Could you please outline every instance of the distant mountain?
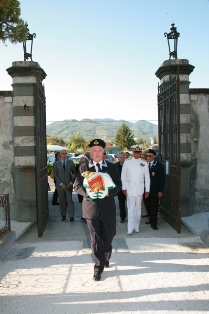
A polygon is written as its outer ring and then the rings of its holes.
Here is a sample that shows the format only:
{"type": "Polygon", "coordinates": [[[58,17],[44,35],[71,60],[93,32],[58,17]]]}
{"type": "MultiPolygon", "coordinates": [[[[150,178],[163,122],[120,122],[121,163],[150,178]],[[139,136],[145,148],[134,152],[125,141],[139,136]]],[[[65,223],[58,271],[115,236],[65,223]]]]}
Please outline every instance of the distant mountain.
{"type": "Polygon", "coordinates": [[[63,140],[68,141],[70,136],[78,134],[82,135],[87,141],[90,138],[100,138],[106,141],[111,141],[114,139],[117,132],[121,125],[124,123],[129,127],[135,138],[148,138],[153,137],[158,135],[158,126],[147,121],[141,120],[136,122],[132,122],[123,120],[103,119],[88,119],[78,120],[73,119],[67,120],[62,121],[54,122],[46,126],[47,136],[54,136],[61,137],[63,140]]]}

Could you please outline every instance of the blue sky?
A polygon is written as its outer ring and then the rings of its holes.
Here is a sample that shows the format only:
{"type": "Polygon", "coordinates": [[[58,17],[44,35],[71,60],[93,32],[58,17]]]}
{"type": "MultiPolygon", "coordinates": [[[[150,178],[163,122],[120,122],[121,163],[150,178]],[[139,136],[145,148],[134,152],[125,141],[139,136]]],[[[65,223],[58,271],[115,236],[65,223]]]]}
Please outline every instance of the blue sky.
{"type": "MultiPolygon", "coordinates": [[[[178,59],[187,59],[195,68],[190,77],[190,88],[209,88],[209,42],[208,38],[209,22],[209,0],[84,0],[35,0],[20,0],[21,16],[29,25],[30,33],[36,33],[33,50],[33,61],[37,61],[47,74],[46,78],[43,82],[45,86],[47,113],[47,121],[61,121],[65,119],[106,118],[130,120],[150,120],[154,123],[157,119],[157,88],[159,80],[155,75],[156,71],[165,60],[169,59],[167,41],[164,32],[170,32],[171,22],[175,24],[180,35],[178,43],[178,59]]],[[[10,67],[13,61],[24,61],[22,44],[13,45],[7,41],[7,47],[0,43],[0,90],[11,90],[12,78],[6,73],[6,68],[10,67]]]]}

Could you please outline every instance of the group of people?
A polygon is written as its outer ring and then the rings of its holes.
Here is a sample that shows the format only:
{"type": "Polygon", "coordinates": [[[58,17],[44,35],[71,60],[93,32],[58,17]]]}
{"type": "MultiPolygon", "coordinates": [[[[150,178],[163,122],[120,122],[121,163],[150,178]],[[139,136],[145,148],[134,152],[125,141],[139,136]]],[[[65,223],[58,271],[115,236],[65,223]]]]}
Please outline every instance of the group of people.
{"type": "Polygon", "coordinates": [[[147,150],[143,158],[142,155],[142,148],[138,145],[132,146],[133,156],[132,158],[128,152],[118,152],[118,162],[114,164],[105,160],[105,142],[100,139],[95,139],[90,142],[88,155],[82,159],[76,168],[72,160],[67,160],[67,151],[63,149],[60,153],[60,159],[54,163],[54,177],[59,198],[61,216],[63,221],[66,220],[67,208],[69,208],[70,221],[74,221],[74,205],[72,199],[72,193],[73,189],[78,194],[82,208],[82,218],[86,221],[90,234],[92,254],[94,265],[94,270],[93,279],[98,282],[101,278],[101,275],[105,268],[109,267],[109,262],[112,252],[112,240],[116,233],[116,212],[115,197],[118,197],[120,212],[121,223],[125,222],[128,215],[127,230],[127,234],[130,235],[134,232],[139,232],[141,216],[141,205],[143,200],[145,205],[149,219],[146,223],[151,225],[152,229],[157,231],[157,219],[159,200],[163,193],[164,183],[164,172],[163,165],[156,159],[156,152],[152,149],[147,150]],[[126,213],[126,204],[127,208],[128,213],[126,213]]]}
{"type": "Polygon", "coordinates": [[[158,230],[157,223],[157,218],[159,203],[159,198],[162,198],[165,179],[163,164],[159,162],[158,151],[158,146],[154,146],[150,149],[142,151],[141,147],[137,145],[132,146],[133,154],[132,158],[125,159],[123,151],[119,153],[118,156],[120,166],[122,185],[122,190],[118,195],[121,223],[124,223],[126,215],[125,208],[125,202],[127,202],[128,214],[128,229],[127,234],[130,235],[134,232],[139,232],[139,226],[142,214],[142,209],[147,212],[142,217],[150,217],[146,224],[150,224],[153,230],[158,230]],[[125,160],[128,161],[124,163],[125,160]]]}

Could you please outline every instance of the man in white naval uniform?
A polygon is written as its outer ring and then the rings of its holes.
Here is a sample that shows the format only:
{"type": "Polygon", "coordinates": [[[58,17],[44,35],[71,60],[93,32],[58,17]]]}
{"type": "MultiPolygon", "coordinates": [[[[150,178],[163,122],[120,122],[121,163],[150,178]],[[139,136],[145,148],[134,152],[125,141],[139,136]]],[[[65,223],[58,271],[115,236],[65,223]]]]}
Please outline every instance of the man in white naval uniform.
{"type": "Polygon", "coordinates": [[[139,231],[139,226],[141,218],[141,205],[144,192],[146,199],[149,195],[150,187],[150,178],[148,165],[146,161],[140,158],[142,149],[139,145],[133,145],[131,147],[133,151],[133,158],[124,162],[121,175],[122,186],[123,194],[127,196],[128,219],[128,229],[127,234],[131,235],[134,231],[138,233],[139,231]]]}

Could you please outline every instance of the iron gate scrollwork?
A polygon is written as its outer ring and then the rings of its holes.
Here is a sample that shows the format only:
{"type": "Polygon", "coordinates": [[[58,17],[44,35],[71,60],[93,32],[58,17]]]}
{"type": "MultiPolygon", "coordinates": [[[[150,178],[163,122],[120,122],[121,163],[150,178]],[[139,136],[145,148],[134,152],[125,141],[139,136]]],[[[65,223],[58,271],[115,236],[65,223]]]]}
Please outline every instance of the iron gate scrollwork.
{"type": "Polygon", "coordinates": [[[46,113],[45,92],[44,87],[41,80],[38,77],[37,80],[35,95],[35,117],[36,123],[35,127],[36,141],[36,186],[37,198],[36,196],[37,202],[37,217],[38,233],[38,237],[42,236],[49,219],[48,196],[48,185],[47,162],[47,154],[46,131],[46,113]]]}
{"type": "Polygon", "coordinates": [[[158,85],[158,119],[159,143],[161,159],[165,169],[165,186],[163,196],[160,200],[160,213],[163,218],[176,229],[179,234],[181,231],[181,222],[180,199],[180,123],[179,100],[179,78],[178,74],[176,76],[170,77],[160,85],[158,85]]]}

